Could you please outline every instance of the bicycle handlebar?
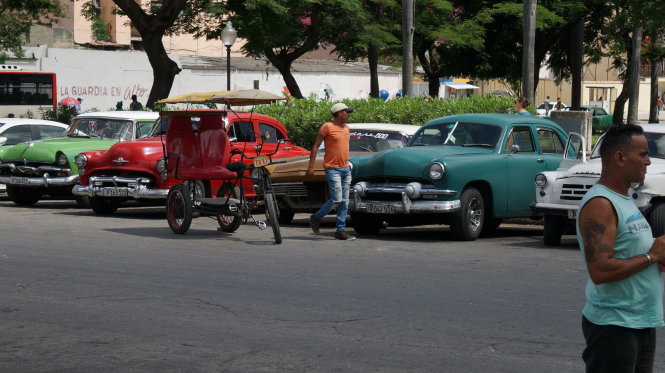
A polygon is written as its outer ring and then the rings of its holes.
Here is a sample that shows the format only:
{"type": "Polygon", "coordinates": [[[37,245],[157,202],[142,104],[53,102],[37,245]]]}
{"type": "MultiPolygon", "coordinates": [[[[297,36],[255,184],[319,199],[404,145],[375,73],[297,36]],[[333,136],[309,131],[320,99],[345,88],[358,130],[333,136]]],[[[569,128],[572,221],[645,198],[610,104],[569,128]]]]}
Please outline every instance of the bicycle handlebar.
{"type": "Polygon", "coordinates": [[[291,141],[290,139],[282,139],[280,140],[279,140],[275,149],[272,153],[266,154],[257,154],[256,156],[252,157],[248,156],[241,150],[237,148],[232,149],[230,153],[233,155],[240,154],[241,156],[241,160],[242,158],[249,159],[253,159],[259,156],[266,156],[270,158],[272,164],[272,155],[276,154],[279,151],[280,145],[291,141]]]}

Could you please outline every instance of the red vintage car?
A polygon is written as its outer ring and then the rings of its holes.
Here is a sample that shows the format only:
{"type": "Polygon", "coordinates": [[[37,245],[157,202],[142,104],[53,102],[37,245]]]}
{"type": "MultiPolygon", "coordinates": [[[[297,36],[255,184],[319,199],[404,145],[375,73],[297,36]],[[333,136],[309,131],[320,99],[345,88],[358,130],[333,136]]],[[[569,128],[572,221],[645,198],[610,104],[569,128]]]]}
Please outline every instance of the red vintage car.
{"type": "MultiPolygon", "coordinates": [[[[74,195],[89,196],[91,209],[99,214],[113,214],[123,202],[131,200],[155,204],[163,204],[171,186],[183,182],[172,177],[165,167],[165,136],[170,120],[189,120],[195,130],[203,116],[221,116],[231,142],[231,151],[235,148],[242,150],[246,155],[252,156],[265,153],[272,153],[280,140],[289,139],[285,126],[274,118],[257,113],[227,110],[189,110],[160,112],[160,117],[147,138],[118,143],[106,151],[92,151],[81,153],[76,157],[81,183],[73,188],[74,195]]],[[[308,150],[287,142],[286,146],[282,144],[273,158],[300,156],[310,154],[308,150]]],[[[223,181],[217,180],[210,185],[210,193],[215,197],[223,181]]],[[[255,195],[253,185],[245,185],[245,194],[250,197],[255,195]]],[[[231,162],[240,161],[240,155],[233,155],[231,162]]],[[[206,187],[201,183],[200,188],[206,187]]]]}

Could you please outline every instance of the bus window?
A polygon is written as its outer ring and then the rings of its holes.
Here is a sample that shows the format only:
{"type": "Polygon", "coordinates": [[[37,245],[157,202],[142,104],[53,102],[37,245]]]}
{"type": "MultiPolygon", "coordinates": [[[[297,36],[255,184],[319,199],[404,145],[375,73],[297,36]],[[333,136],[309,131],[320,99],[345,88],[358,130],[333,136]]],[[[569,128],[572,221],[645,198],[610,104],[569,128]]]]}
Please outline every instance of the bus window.
{"type": "Polygon", "coordinates": [[[28,112],[36,114],[41,110],[57,110],[57,94],[56,77],[55,73],[12,71],[0,71],[0,116],[5,117],[9,114],[13,114],[17,117],[28,112]]]}

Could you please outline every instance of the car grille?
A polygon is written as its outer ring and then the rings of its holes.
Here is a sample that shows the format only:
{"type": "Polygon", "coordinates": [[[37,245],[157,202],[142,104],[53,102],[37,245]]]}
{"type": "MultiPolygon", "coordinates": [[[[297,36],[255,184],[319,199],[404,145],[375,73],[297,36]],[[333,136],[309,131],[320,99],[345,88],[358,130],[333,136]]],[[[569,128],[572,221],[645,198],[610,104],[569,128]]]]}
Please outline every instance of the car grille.
{"type": "Polygon", "coordinates": [[[28,162],[21,161],[19,162],[3,162],[0,166],[0,174],[24,176],[37,176],[41,177],[45,172],[56,174],[63,172],[64,173],[70,174],[70,169],[57,166],[55,163],[50,163],[28,162]]]}
{"type": "Polygon", "coordinates": [[[141,179],[140,183],[144,185],[150,185],[153,183],[153,179],[152,175],[142,172],[122,170],[115,170],[109,173],[107,169],[105,172],[91,175],[90,179],[91,183],[94,179],[94,186],[101,187],[101,186],[108,187],[116,187],[121,186],[125,187],[131,184],[135,184],[138,179],[141,179]]]}
{"type": "Polygon", "coordinates": [[[272,183],[273,188],[275,195],[280,196],[284,196],[286,195],[294,197],[303,197],[308,196],[309,193],[307,188],[304,183],[272,183]]]}
{"type": "Polygon", "coordinates": [[[563,200],[570,200],[577,201],[581,200],[586,193],[594,184],[563,184],[560,198],[563,200]]]}

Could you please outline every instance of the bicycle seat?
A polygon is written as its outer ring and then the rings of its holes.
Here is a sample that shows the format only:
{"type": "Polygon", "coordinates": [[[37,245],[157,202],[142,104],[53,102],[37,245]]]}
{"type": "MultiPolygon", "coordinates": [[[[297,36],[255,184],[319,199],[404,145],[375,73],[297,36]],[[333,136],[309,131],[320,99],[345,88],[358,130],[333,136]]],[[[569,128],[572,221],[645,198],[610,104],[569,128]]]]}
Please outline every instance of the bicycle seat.
{"type": "Polygon", "coordinates": [[[231,171],[234,172],[238,173],[243,172],[246,168],[247,170],[247,164],[243,162],[232,162],[227,164],[226,163],[226,168],[231,171]]]}

